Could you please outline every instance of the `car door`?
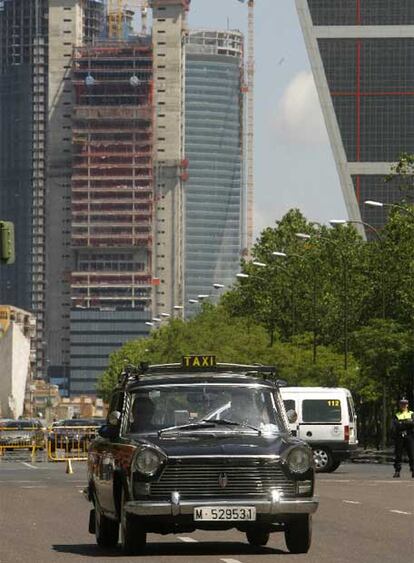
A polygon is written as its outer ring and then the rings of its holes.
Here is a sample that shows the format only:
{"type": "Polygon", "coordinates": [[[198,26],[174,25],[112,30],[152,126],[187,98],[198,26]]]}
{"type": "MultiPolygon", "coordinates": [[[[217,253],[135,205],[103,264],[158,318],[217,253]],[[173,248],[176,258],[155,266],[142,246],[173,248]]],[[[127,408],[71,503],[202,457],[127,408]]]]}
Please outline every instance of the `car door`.
{"type": "MultiPolygon", "coordinates": [[[[116,464],[115,460],[116,452],[118,451],[117,444],[118,439],[101,438],[94,443],[95,466],[95,475],[94,480],[97,499],[102,510],[109,513],[115,513],[115,506],[113,496],[113,488],[114,472],[116,464]]],[[[115,392],[112,398],[109,409],[109,414],[114,411],[122,412],[124,392],[115,392]]]]}

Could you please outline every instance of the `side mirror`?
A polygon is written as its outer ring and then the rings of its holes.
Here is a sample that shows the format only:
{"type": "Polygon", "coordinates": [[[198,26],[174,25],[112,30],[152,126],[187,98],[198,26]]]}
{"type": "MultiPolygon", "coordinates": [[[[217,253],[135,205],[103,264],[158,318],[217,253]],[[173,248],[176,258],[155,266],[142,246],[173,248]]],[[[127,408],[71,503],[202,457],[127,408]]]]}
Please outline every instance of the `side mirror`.
{"type": "Polygon", "coordinates": [[[289,409],[286,414],[287,414],[288,421],[292,424],[297,422],[298,416],[297,412],[295,410],[291,409],[289,409]]]}
{"type": "Polygon", "coordinates": [[[113,411],[109,414],[108,418],[108,422],[110,426],[114,426],[114,427],[119,425],[121,417],[121,413],[118,411],[113,411]]]}

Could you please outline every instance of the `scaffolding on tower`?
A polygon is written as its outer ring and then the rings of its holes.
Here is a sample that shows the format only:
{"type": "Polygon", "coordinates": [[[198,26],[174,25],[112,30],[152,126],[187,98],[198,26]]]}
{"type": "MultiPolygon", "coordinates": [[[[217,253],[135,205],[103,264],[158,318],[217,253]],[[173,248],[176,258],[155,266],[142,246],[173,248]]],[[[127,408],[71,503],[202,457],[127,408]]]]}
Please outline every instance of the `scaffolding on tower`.
{"type": "Polygon", "coordinates": [[[152,154],[153,148],[153,74],[152,47],[148,37],[128,42],[108,41],[102,44],[75,49],[73,76],[76,102],[73,111],[72,244],[75,255],[76,268],[72,275],[71,294],[74,305],[89,308],[107,308],[149,310],[151,302],[152,276],[153,168],[152,154]]]}

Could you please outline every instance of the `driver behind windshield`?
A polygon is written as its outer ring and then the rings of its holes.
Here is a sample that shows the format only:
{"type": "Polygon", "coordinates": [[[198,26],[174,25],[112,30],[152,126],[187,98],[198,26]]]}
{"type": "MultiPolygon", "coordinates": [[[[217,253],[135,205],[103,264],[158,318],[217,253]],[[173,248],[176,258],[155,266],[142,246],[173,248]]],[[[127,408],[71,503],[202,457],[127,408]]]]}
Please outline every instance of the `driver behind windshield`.
{"type": "Polygon", "coordinates": [[[255,394],[245,390],[234,390],[231,396],[231,401],[228,409],[223,414],[221,418],[224,418],[240,424],[247,424],[259,428],[261,424],[265,424],[268,422],[266,414],[263,408],[259,408],[257,403],[255,394]]]}
{"type": "Polygon", "coordinates": [[[152,422],[153,414],[154,416],[155,407],[152,401],[149,397],[145,396],[137,396],[133,404],[132,415],[131,432],[140,432],[154,430],[155,428],[152,422]]]}

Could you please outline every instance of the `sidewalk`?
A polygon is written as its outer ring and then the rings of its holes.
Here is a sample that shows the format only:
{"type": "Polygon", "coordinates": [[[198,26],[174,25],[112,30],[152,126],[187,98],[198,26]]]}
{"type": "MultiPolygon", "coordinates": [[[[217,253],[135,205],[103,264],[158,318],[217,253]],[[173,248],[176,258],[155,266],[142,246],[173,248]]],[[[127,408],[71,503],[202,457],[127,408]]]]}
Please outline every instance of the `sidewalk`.
{"type": "Polygon", "coordinates": [[[393,448],[388,448],[384,450],[371,449],[369,448],[365,449],[359,448],[356,452],[355,457],[350,460],[354,463],[380,463],[378,464],[392,463],[394,458],[394,453],[393,448]]]}

